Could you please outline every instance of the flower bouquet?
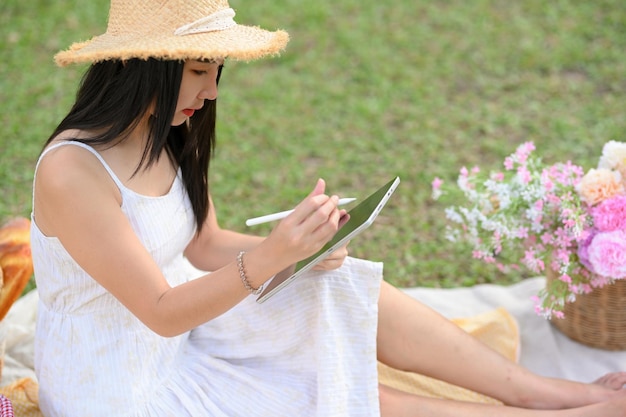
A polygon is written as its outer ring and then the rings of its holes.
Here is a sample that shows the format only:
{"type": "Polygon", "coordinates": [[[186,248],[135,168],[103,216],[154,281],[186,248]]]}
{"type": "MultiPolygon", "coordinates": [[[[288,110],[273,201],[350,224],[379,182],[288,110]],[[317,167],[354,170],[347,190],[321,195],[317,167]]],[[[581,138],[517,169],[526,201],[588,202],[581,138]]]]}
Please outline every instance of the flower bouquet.
{"type": "Polygon", "coordinates": [[[473,249],[473,257],[495,265],[505,273],[523,268],[534,274],[545,274],[548,278],[545,288],[534,297],[536,313],[548,318],[565,318],[569,305],[579,298],[615,283],[626,278],[626,143],[612,141],[605,144],[597,168],[587,170],[568,161],[545,165],[533,152],[536,148],[532,142],[522,143],[515,152],[505,159],[502,170],[486,172],[477,167],[470,169],[462,168],[455,187],[450,187],[437,177],[433,182],[433,198],[462,197],[468,204],[449,206],[445,211],[449,224],[445,233],[449,240],[469,242],[473,249]],[[516,261],[507,263],[500,260],[505,254],[516,261]]]}

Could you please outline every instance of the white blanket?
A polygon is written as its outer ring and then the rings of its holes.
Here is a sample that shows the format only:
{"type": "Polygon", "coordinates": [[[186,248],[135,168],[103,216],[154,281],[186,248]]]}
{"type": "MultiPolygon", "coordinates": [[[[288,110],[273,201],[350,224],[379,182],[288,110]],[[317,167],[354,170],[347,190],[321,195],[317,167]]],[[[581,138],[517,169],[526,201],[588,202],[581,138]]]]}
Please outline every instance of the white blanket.
{"type": "Polygon", "coordinates": [[[559,331],[545,319],[535,314],[531,297],[544,287],[545,279],[541,277],[525,280],[512,286],[480,285],[468,288],[440,289],[412,288],[406,289],[407,293],[450,318],[471,316],[501,306],[514,316],[519,325],[521,341],[520,363],[532,371],[545,376],[558,377],[584,382],[590,382],[609,372],[618,371],[626,371],[626,351],[609,351],[588,347],[570,339],[559,331]]]}
{"type": "MultiPolygon", "coordinates": [[[[608,372],[626,370],[626,351],[614,352],[591,348],[571,340],[559,332],[544,319],[534,314],[531,298],[544,284],[544,278],[533,278],[511,286],[479,285],[468,288],[443,289],[411,288],[405,289],[406,293],[435,309],[445,316],[450,318],[470,316],[488,311],[498,307],[504,307],[515,317],[520,328],[521,344],[520,362],[529,369],[543,375],[555,377],[561,377],[584,382],[589,382],[608,372]]],[[[6,344],[5,362],[0,387],[21,378],[28,377],[35,379],[33,368],[33,346],[35,319],[38,297],[35,289],[18,300],[0,325],[0,346],[6,344]]]]}
{"type": "Polygon", "coordinates": [[[5,317],[0,323],[0,357],[4,347],[4,366],[1,370],[0,386],[5,386],[18,379],[29,377],[35,380],[33,347],[36,313],[37,309],[38,295],[37,291],[33,290],[22,297],[15,302],[5,317]]]}

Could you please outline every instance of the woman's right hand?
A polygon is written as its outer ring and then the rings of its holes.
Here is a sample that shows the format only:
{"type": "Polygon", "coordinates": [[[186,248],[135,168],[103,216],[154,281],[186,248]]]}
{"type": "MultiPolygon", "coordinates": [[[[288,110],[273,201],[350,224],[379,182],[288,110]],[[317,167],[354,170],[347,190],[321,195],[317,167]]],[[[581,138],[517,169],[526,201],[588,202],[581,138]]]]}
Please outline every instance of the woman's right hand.
{"type": "Polygon", "coordinates": [[[320,178],[311,193],[300,203],[295,207],[294,212],[281,221],[269,235],[264,243],[272,246],[272,252],[280,257],[279,262],[287,266],[313,255],[330,240],[345,221],[346,211],[338,208],[338,199],[337,195],[329,196],[325,194],[325,182],[320,178]]]}

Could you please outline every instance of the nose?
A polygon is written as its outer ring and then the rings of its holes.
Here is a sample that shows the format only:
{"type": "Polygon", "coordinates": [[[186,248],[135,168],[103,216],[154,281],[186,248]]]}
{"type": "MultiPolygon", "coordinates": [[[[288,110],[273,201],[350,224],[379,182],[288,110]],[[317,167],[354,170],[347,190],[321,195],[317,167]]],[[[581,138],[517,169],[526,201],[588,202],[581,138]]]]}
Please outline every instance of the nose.
{"type": "Polygon", "coordinates": [[[215,80],[211,80],[204,85],[202,89],[198,94],[198,98],[203,100],[207,99],[208,100],[213,100],[217,99],[218,93],[217,84],[215,80]]]}

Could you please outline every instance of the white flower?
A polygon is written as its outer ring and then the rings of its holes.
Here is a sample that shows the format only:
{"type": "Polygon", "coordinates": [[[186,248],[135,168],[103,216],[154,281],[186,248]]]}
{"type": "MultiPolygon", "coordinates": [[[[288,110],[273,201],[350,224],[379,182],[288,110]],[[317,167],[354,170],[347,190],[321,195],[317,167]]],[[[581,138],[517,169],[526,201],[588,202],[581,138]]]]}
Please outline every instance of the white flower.
{"type": "Polygon", "coordinates": [[[445,211],[446,217],[453,222],[462,224],[463,223],[463,219],[461,215],[453,208],[449,207],[445,209],[445,211]]]}
{"type": "Polygon", "coordinates": [[[601,157],[599,161],[598,168],[602,168],[612,170],[617,170],[623,173],[626,169],[626,143],[614,141],[609,141],[604,145],[601,157]]]}
{"type": "Polygon", "coordinates": [[[458,229],[454,229],[449,226],[447,226],[444,236],[450,241],[452,242],[456,242],[461,239],[461,234],[459,230],[458,229]]]}

